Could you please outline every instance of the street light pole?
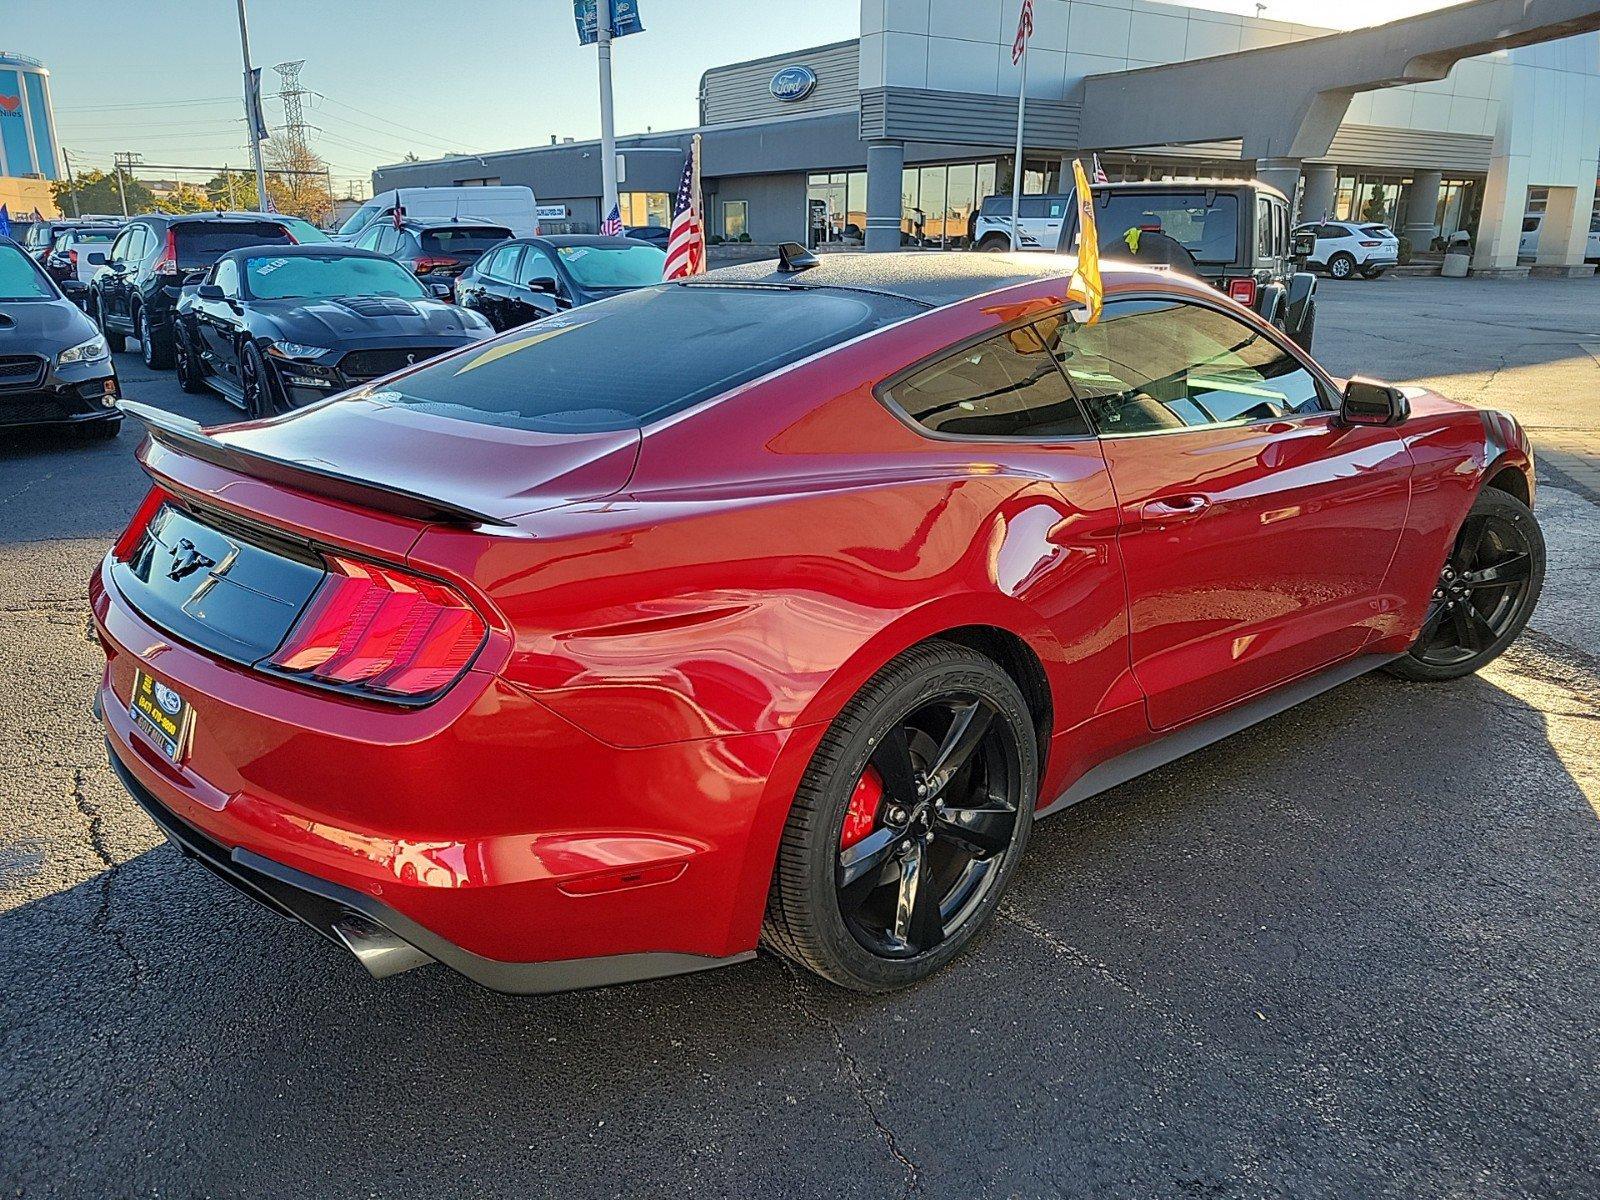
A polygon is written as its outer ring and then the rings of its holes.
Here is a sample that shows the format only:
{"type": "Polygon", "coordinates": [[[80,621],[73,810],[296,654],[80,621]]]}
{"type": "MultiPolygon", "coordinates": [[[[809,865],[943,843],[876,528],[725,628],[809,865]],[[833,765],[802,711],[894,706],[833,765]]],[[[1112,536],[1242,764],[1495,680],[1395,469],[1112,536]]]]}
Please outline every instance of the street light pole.
{"type": "Polygon", "coordinates": [[[602,222],[608,218],[613,208],[618,206],[617,161],[614,130],[611,55],[613,25],[612,0],[596,0],[596,16],[600,95],[602,177],[603,191],[601,211],[602,222]]]}
{"type": "Polygon", "coordinates": [[[259,206],[259,211],[268,211],[269,203],[260,143],[262,133],[257,120],[259,105],[250,52],[245,0],[237,0],[237,8],[243,60],[244,97],[247,125],[250,135],[250,145],[256,178],[259,206]]]}

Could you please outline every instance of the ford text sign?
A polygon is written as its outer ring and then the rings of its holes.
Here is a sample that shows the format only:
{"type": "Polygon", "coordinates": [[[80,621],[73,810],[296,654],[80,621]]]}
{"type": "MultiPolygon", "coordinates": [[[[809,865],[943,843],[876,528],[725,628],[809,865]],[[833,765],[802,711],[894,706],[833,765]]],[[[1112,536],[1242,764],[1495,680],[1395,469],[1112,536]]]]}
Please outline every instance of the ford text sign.
{"type": "Polygon", "coordinates": [[[772,77],[769,87],[772,96],[781,102],[792,102],[802,100],[814,91],[818,82],[817,76],[811,68],[799,65],[784,67],[772,77]]]}

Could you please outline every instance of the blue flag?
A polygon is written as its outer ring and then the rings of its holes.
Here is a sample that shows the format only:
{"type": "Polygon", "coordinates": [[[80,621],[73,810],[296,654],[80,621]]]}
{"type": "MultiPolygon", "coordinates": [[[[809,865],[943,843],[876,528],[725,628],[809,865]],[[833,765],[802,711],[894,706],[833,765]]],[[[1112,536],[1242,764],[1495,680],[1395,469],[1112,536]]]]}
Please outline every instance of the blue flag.
{"type": "Polygon", "coordinates": [[[7,205],[0,204],[0,236],[10,237],[11,232],[11,224],[7,205]]]}

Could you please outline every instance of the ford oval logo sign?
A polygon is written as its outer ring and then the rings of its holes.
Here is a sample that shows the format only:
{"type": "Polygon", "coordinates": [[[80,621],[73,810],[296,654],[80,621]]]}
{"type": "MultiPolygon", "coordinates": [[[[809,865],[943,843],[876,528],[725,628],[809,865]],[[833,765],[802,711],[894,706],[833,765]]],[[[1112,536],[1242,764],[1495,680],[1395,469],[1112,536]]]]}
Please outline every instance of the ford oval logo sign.
{"type": "Polygon", "coordinates": [[[796,65],[783,68],[772,77],[769,87],[773,97],[782,102],[794,102],[804,99],[814,91],[818,82],[817,74],[809,67],[796,65]]]}

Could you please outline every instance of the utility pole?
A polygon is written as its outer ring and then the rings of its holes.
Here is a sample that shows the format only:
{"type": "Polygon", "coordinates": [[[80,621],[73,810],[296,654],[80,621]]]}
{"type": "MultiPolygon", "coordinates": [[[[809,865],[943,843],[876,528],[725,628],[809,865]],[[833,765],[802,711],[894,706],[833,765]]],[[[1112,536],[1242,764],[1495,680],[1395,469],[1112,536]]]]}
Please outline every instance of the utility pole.
{"type": "Polygon", "coordinates": [[[597,45],[599,72],[600,96],[602,175],[603,191],[601,210],[602,221],[608,218],[613,208],[619,205],[617,181],[617,160],[614,131],[611,57],[613,18],[611,0],[597,0],[597,45]]]}
{"type": "Polygon", "coordinates": [[[63,146],[62,153],[69,184],[69,194],[71,199],[74,218],[81,216],[79,200],[75,179],[70,159],[69,151],[63,146]]]}
{"type": "Polygon", "coordinates": [[[250,147],[255,171],[260,211],[267,211],[269,202],[260,144],[266,132],[261,127],[260,115],[259,86],[251,61],[245,0],[236,0],[243,61],[244,95],[247,123],[250,134],[250,147]]]}
{"type": "Polygon", "coordinates": [[[124,180],[125,175],[131,175],[132,168],[142,159],[142,155],[134,152],[119,152],[114,155],[114,172],[116,176],[123,217],[129,216],[124,180]]]}

